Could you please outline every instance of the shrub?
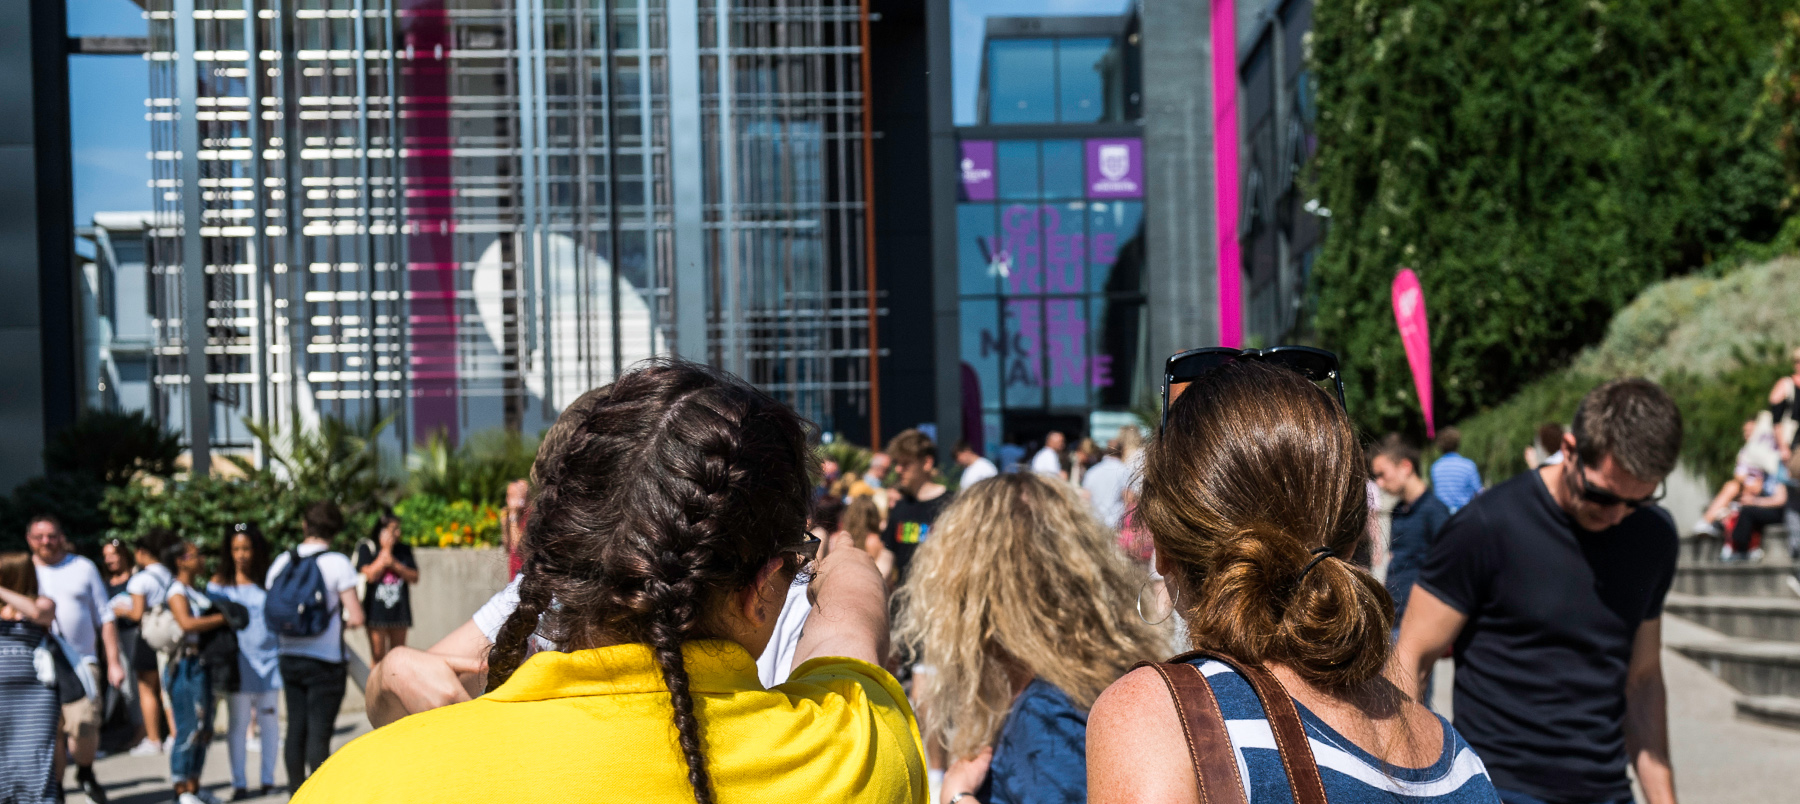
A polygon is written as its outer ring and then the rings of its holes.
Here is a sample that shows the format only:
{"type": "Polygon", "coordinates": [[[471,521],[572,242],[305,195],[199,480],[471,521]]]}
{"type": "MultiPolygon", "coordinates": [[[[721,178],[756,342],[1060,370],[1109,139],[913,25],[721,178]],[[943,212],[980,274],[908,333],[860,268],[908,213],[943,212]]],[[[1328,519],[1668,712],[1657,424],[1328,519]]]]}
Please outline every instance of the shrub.
{"type": "Polygon", "coordinates": [[[1782,226],[1787,183],[1776,142],[1777,115],[1756,113],[1783,14],[1795,1],[1725,5],[1697,0],[1619,0],[1607,3],[1522,3],[1515,0],[1373,0],[1317,5],[1311,52],[1320,110],[1312,181],[1332,221],[1317,267],[1317,330],[1324,345],[1352,358],[1345,368],[1350,409],[1367,429],[1422,431],[1418,405],[1389,306],[1389,284],[1399,266],[1417,270],[1430,307],[1438,421],[1466,419],[1561,366],[1605,334],[1606,321],[1640,291],[1673,273],[1697,269],[1737,243],[1769,241],[1782,226]]]}
{"type": "MultiPolygon", "coordinates": [[[[138,483],[108,490],[100,506],[111,522],[110,535],[117,538],[134,538],[157,526],[167,529],[210,550],[220,547],[227,528],[238,522],[255,522],[277,551],[289,548],[301,540],[300,513],[309,500],[298,488],[268,471],[253,471],[242,477],[203,476],[162,482],[138,483]]],[[[340,537],[340,546],[348,545],[362,533],[349,527],[340,537]]]]}
{"type": "Polygon", "coordinates": [[[401,518],[402,536],[407,544],[417,547],[491,547],[501,544],[500,510],[497,506],[465,500],[449,500],[432,494],[415,493],[401,500],[395,507],[395,514],[401,518]]]}
{"type": "Polygon", "coordinates": [[[539,439],[524,439],[519,434],[504,430],[490,430],[474,434],[459,447],[451,448],[443,434],[436,434],[407,458],[409,491],[450,501],[461,500],[481,505],[495,506],[504,504],[505,488],[511,481],[529,476],[539,439]]]}

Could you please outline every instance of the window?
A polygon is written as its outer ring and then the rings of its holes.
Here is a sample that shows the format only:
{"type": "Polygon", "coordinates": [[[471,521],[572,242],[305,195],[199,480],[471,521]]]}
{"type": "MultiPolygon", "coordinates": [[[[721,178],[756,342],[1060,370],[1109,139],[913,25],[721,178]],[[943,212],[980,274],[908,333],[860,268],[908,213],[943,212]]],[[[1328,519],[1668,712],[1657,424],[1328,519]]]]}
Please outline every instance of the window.
{"type": "Polygon", "coordinates": [[[1055,40],[1014,39],[990,41],[988,56],[990,107],[989,122],[997,124],[1038,123],[1056,122],[1055,53],[1055,40]]]}

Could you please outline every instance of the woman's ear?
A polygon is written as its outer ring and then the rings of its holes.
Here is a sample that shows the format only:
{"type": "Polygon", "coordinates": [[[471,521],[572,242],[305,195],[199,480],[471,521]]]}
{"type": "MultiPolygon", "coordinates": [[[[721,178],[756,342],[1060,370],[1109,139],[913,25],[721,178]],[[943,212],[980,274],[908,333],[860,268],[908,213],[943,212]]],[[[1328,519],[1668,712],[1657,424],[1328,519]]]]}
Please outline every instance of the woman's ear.
{"type": "Polygon", "coordinates": [[[780,612],[786,596],[776,587],[783,586],[780,570],[786,562],[778,555],[765,565],[759,572],[754,583],[737,593],[738,614],[757,629],[766,627],[780,612]]]}

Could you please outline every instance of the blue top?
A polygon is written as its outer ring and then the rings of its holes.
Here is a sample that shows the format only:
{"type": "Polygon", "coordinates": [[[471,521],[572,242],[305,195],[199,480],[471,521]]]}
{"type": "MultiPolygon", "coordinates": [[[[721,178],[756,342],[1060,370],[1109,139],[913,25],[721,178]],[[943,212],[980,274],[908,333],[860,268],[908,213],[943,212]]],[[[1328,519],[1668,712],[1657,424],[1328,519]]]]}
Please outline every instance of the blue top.
{"type": "Polygon", "coordinates": [[[1438,497],[1453,513],[1469,502],[1483,488],[1478,468],[1474,461],[1453,451],[1446,453],[1432,464],[1429,471],[1431,484],[1438,497]]]}
{"type": "MultiPolygon", "coordinates": [[[[1395,802],[1431,802],[1435,804],[1498,804],[1499,797],[1480,758],[1442,716],[1443,746],[1438,759],[1427,767],[1414,769],[1389,765],[1348,740],[1296,700],[1295,705],[1304,724],[1328,800],[1334,804],[1391,804],[1395,802]]],[[[1237,758],[1241,777],[1247,779],[1248,800],[1256,804],[1293,804],[1294,799],[1266,715],[1250,684],[1224,663],[1204,658],[1189,661],[1200,668],[1218,701],[1237,758]]]]}
{"type": "Polygon", "coordinates": [[[1450,516],[1450,511],[1431,489],[1427,489],[1419,498],[1410,503],[1402,501],[1392,511],[1390,549],[1391,559],[1387,570],[1386,587],[1394,601],[1396,627],[1403,617],[1410,592],[1424,563],[1429,548],[1436,540],[1437,535],[1450,516]]]}
{"type": "Polygon", "coordinates": [[[263,693],[281,689],[277,637],[268,629],[264,616],[266,590],[254,584],[227,586],[214,583],[208,585],[208,592],[240,604],[248,610],[250,625],[237,632],[240,685],[238,691],[244,693],[263,693]]]}
{"type": "Polygon", "coordinates": [[[1087,711],[1077,709],[1067,695],[1057,687],[1041,679],[1034,679],[1014,701],[997,739],[987,781],[975,796],[986,804],[1085,804],[1087,797],[1085,760],[1087,711]]]}

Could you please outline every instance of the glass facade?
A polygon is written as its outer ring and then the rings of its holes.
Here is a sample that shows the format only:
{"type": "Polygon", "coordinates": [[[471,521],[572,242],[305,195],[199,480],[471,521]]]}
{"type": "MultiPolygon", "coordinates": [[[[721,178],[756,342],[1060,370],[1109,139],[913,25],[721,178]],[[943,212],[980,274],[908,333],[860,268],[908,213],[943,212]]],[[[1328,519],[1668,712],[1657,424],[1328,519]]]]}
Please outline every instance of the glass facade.
{"type": "Polygon", "coordinates": [[[1012,429],[1007,418],[1086,417],[1093,409],[1128,409],[1138,386],[1144,298],[1141,291],[1142,241],[1141,143],[1135,138],[1106,139],[1020,139],[1000,141],[963,140],[963,200],[957,208],[958,266],[962,358],[975,379],[975,398],[982,413],[982,434],[965,436],[994,454],[1012,429]]]}
{"type": "Polygon", "coordinates": [[[188,405],[190,350],[205,348],[211,444],[249,448],[245,418],[285,429],[327,416],[394,418],[402,441],[502,426],[531,433],[547,425],[576,396],[705,328],[690,356],[736,371],[828,428],[834,413],[867,415],[869,389],[861,7],[850,0],[731,0],[684,8],[656,0],[149,0],[156,214],[149,234],[155,369],[152,410],[179,431],[188,405]],[[676,299],[681,278],[698,275],[705,298],[676,299]],[[202,329],[183,314],[188,303],[204,305],[202,329]],[[198,273],[206,275],[204,298],[186,298],[198,273]],[[676,253],[686,246],[695,258],[678,268],[676,253]]]}
{"type": "Polygon", "coordinates": [[[1311,268],[1321,246],[1325,226],[1315,203],[1304,191],[1302,174],[1316,149],[1316,107],[1305,55],[1312,22],[1312,0],[1286,0],[1267,17],[1240,66],[1240,109],[1244,126],[1242,187],[1238,234],[1246,280],[1245,336],[1248,344],[1266,346],[1308,338],[1312,318],[1311,268]]]}
{"type": "Polygon", "coordinates": [[[1110,37],[1061,37],[1053,38],[991,38],[986,45],[980,120],[989,124],[1096,123],[1122,120],[1124,112],[1124,86],[1126,77],[1118,39],[1110,37]]]}

